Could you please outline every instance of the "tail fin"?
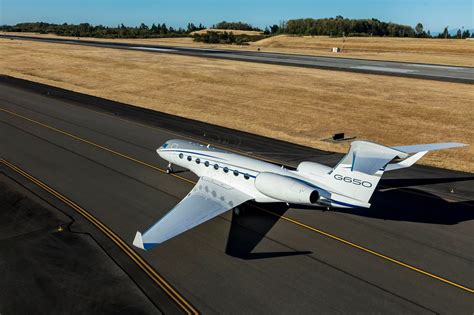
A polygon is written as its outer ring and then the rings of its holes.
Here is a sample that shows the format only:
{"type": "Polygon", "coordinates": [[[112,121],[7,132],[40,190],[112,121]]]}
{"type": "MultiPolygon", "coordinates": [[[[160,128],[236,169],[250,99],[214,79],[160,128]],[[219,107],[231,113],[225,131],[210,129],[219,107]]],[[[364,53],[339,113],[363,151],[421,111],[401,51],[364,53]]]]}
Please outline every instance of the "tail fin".
{"type": "Polygon", "coordinates": [[[459,143],[447,143],[407,146],[393,147],[388,147],[374,143],[365,141],[355,141],[351,143],[350,150],[329,174],[330,178],[330,186],[342,195],[364,202],[368,202],[381,178],[385,170],[386,171],[408,167],[412,165],[425,154],[429,151],[434,150],[465,146],[465,144],[459,143]],[[411,153],[417,153],[411,156],[411,153]]]}

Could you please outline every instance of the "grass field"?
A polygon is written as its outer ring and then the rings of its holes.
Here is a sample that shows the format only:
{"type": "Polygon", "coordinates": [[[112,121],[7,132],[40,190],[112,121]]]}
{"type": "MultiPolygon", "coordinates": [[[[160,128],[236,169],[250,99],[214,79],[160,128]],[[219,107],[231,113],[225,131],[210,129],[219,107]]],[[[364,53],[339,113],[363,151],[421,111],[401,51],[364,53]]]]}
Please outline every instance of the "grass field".
{"type": "MultiPolygon", "coordinates": [[[[338,131],[388,145],[457,141],[474,144],[474,90],[471,85],[403,78],[269,65],[172,55],[77,46],[0,39],[0,72],[6,74],[152,109],[322,149],[343,152],[347,150],[348,144],[332,144],[321,140],[338,131]]],[[[474,145],[470,147],[429,153],[421,163],[442,167],[474,172],[474,145]]]]}
{"type": "MultiPolygon", "coordinates": [[[[474,40],[401,38],[361,37],[331,38],[326,36],[304,37],[281,35],[254,42],[250,42],[248,46],[213,44],[197,43],[191,38],[134,39],[92,39],[100,41],[110,41],[146,44],[155,44],[229,49],[248,50],[255,51],[259,48],[263,51],[271,52],[290,53],[324,56],[398,61],[465,66],[474,66],[474,40]],[[329,51],[333,47],[343,48],[343,53],[333,53],[329,51]]],[[[50,34],[45,35],[29,33],[8,33],[8,34],[41,36],[48,37],[58,37],[50,34]]],[[[92,38],[82,38],[87,41],[92,38]]]]}

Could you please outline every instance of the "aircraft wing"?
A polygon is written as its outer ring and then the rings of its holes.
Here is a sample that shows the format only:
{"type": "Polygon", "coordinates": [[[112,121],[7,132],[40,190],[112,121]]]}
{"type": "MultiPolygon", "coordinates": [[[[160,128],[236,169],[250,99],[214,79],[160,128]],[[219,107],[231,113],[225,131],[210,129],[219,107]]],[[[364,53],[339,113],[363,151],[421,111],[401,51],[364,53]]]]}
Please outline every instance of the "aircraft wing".
{"type": "Polygon", "coordinates": [[[147,250],[164,242],[169,239],[174,237],[223,213],[253,198],[237,189],[213,179],[202,177],[188,195],[161,219],[142,234],[138,231],[132,244],[139,248],[147,250]]]}

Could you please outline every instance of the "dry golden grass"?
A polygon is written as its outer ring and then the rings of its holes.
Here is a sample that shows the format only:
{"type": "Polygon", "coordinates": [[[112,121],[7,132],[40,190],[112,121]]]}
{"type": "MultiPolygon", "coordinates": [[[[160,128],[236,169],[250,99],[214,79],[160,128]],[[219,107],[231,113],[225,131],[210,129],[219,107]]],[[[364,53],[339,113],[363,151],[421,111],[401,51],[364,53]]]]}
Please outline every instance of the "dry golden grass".
{"type": "MultiPolygon", "coordinates": [[[[304,37],[280,35],[255,42],[251,42],[248,46],[196,43],[191,37],[179,38],[137,39],[107,39],[85,38],[71,38],[82,40],[113,41],[140,44],[154,44],[198,47],[255,51],[259,48],[263,51],[270,52],[291,53],[324,56],[398,61],[463,66],[474,66],[474,40],[446,39],[391,38],[371,37],[351,37],[345,38],[344,43],[342,38],[331,38],[326,36],[304,37]],[[329,51],[333,47],[345,48],[342,53],[333,53],[329,51]]],[[[49,34],[21,33],[6,33],[4,34],[27,35],[53,38],[58,36],[49,34]]]]}
{"type": "MultiPolygon", "coordinates": [[[[72,90],[224,126],[327,150],[342,152],[347,151],[348,144],[332,144],[320,140],[336,132],[341,132],[388,145],[423,143],[443,141],[458,141],[474,144],[474,91],[471,85],[403,78],[239,62],[172,55],[77,46],[0,39],[0,73],[61,87],[72,90]]],[[[442,167],[474,172],[474,145],[466,148],[448,150],[430,153],[423,159],[422,163],[442,167]]]]}

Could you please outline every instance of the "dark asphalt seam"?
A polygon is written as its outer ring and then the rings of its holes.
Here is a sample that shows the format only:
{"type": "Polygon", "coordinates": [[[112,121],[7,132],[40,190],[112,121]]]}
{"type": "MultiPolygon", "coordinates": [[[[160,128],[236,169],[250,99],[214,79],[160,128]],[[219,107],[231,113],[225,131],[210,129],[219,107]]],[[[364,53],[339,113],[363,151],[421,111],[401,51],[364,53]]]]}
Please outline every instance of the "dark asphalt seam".
{"type": "Polygon", "coordinates": [[[125,140],[104,132],[102,132],[96,129],[74,123],[66,120],[34,109],[0,98],[0,101],[3,102],[8,103],[14,106],[20,107],[26,110],[31,111],[40,115],[48,117],[53,119],[58,120],[66,124],[85,129],[92,132],[108,137],[123,143],[138,147],[147,151],[154,152],[154,150],[136,143],[133,143],[129,141],[125,140]]]}
{"type": "MultiPolygon", "coordinates": [[[[61,145],[57,144],[38,135],[37,135],[6,122],[0,121],[2,123],[20,131],[55,146],[64,150],[87,160],[95,164],[97,164],[109,170],[119,174],[123,176],[139,183],[152,189],[160,192],[168,196],[176,199],[181,201],[181,197],[176,196],[144,182],[143,182],[136,178],[121,172],[105,164],[103,164],[84,155],[67,148],[61,145]]],[[[103,151],[98,151],[101,152],[103,151]]]]}
{"type": "Polygon", "coordinates": [[[360,281],[376,288],[388,294],[396,297],[407,302],[426,310],[435,314],[439,314],[439,312],[437,312],[412,300],[411,300],[393,292],[378,285],[362,278],[342,269],[322,260],[315,257],[311,255],[307,255],[308,257],[309,258],[327,266],[347,275],[348,276],[356,279],[360,281]]]}
{"type": "MultiPolygon", "coordinates": [[[[386,230],[374,225],[368,223],[364,223],[354,218],[347,214],[346,216],[344,212],[335,212],[344,215],[338,218],[340,219],[344,219],[352,222],[356,224],[376,230],[385,234],[393,236],[400,239],[404,239],[416,244],[441,252],[450,256],[453,256],[468,262],[474,262],[474,260],[469,259],[469,258],[458,255],[459,254],[449,252],[443,249],[438,248],[431,245],[427,243],[422,242],[405,234],[399,234],[386,230]]],[[[328,211],[330,212],[334,212],[336,211],[328,211]]]]}
{"type": "MultiPolygon", "coordinates": [[[[6,242],[17,239],[21,239],[22,237],[31,236],[36,234],[40,234],[43,232],[50,232],[56,227],[54,226],[49,226],[37,230],[26,232],[25,232],[21,234],[17,234],[13,236],[6,238],[0,239],[0,247],[3,242],[6,242]]],[[[0,174],[2,174],[11,179],[13,179],[11,177],[7,175],[2,171],[1,170],[0,174]]]]}
{"type": "MultiPolygon", "coordinates": [[[[10,179],[49,205],[54,209],[60,212],[70,219],[70,221],[67,225],[68,232],[75,234],[84,235],[90,237],[102,250],[112,261],[115,265],[119,267],[124,273],[139,289],[154,306],[163,314],[163,312],[160,308],[151,298],[145,291],[135,280],[128,272],[128,271],[121,266],[118,262],[105,248],[91,233],[87,232],[74,231],[72,228],[73,225],[76,221],[74,217],[65,211],[54,205],[51,201],[32,190],[16,179],[5,172],[5,166],[1,165],[0,167],[3,168],[0,172],[2,174],[10,179]]],[[[85,224],[92,225],[85,220],[85,224]]],[[[38,187],[42,192],[42,188],[38,187]]],[[[65,205],[64,206],[69,208],[69,206],[65,205]]]]}

